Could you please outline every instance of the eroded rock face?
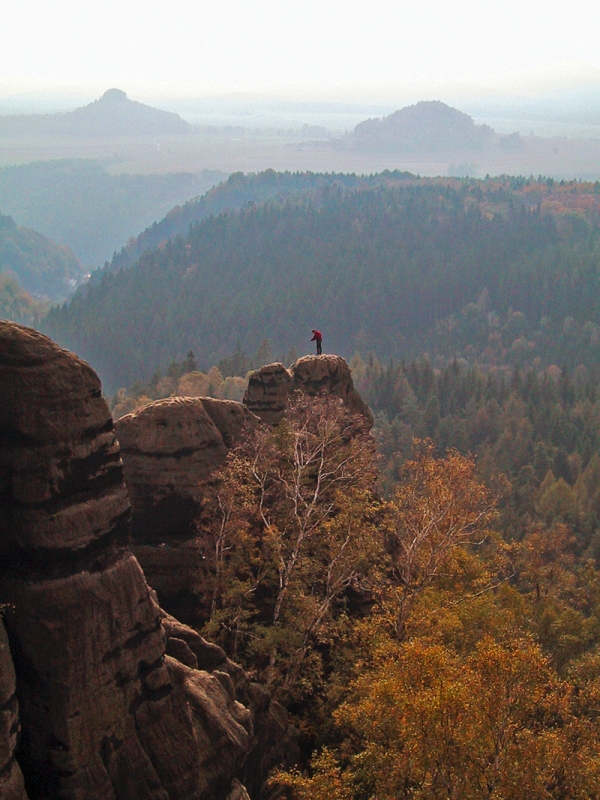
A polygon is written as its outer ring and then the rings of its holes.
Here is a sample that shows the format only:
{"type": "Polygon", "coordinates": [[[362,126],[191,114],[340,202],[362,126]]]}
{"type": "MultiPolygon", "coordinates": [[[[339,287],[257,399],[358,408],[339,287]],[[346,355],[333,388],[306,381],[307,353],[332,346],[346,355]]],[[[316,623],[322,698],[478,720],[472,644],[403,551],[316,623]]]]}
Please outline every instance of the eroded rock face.
{"type": "MultiPolygon", "coordinates": [[[[5,619],[17,677],[17,695],[21,711],[22,738],[17,752],[30,800],[219,800],[231,792],[234,775],[239,775],[252,744],[252,718],[219,678],[165,655],[163,616],[128,545],[129,508],[114,428],[96,376],[89,366],[33,330],[0,321],[0,602],[10,602],[5,619]]],[[[0,680],[5,696],[10,692],[10,675],[0,680]]],[[[15,767],[12,792],[19,799],[18,773],[15,767]]]]}
{"type": "Polygon", "coordinates": [[[4,626],[0,619],[0,797],[4,800],[27,800],[22,773],[15,756],[18,735],[20,730],[18,704],[15,694],[15,673],[6,633],[4,626]]]}
{"type": "Polygon", "coordinates": [[[289,370],[279,363],[265,366],[250,374],[249,383],[243,401],[245,406],[267,424],[276,424],[282,417],[291,394],[295,391],[299,390],[310,395],[329,394],[340,397],[349,408],[362,414],[372,426],[373,422],[371,411],[355,389],[347,362],[339,356],[333,355],[321,355],[299,358],[289,370]]]}
{"type": "Polygon", "coordinates": [[[273,795],[267,784],[267,780],[274,767],[291,768],[299,758],[299,732],[289,724],[287,712],[280,704],[273,700],[270,693],[264,686],[252,681],[243,669],[229,659],[220,647],[207,641],[191,628],[164,612],[163,626],[167,635],[167,652],[177,650],[179,660],[209,672],[219,680],[232,699],[237,698],[250,711],[253,725],[252,745],[242,771],[243,786],[234,782],[230,799],[237,798],[269,798],[273,795]]]}
{"type": "Polygon", "coordinates": [[[177,397],[158,401],[118,420],[116,425],[133,512],[132,530],[134,551],[151,585],[158,593],[161,603],[168,611],[189,624],[197,623],[197,605],[196,598],[201,555],[196,538],[197,534],[195,525],[200,509],[200,498],[206,484],[225,461],[229,449],[248,429],[259,424],[259,420],[240,403],[209,398],[177,397]]]}
{"type": "Polygon", "coordinates": [[[262,420],[268,424],[275,424],[282,418],[290,395],[294,391],[293,366],[288,370],[282,363],[274,363],[262,367],[250,374],[249,381],[243,400],[244,405],[262,420]]]}
{"type": "Polygon", "coordinates": [[[75,551],[81,555],[92,552],[101,538],[106,541],[107,533],[116,542],[123,541],[126,534],[129,505],[122,477],[122,467],[111,419],[102,398],[99,380],[89,365],[72,355],[68,356],[48,339],[35,331],[10,323],[0,322],[0,492],[10,500],[0,505],[0,556],[14,563],[23,558],[28,562],[34,561],[46,572],[61,570],[63,555],[75,551]]]}
{"type": "Polygon", "coordinates": [[[151,403],[134,413],[126,415],[115,423],[124,464],[125,478],[134,512],[133,525],[133,541],[159,542],[188,539],[195,532],[193,526],[198,510],[199,487],[224,463],[230,446],[239,439],[246,427],[258,422],[242,404],[232,401],[193,397],[173,397],[151,403]]]}

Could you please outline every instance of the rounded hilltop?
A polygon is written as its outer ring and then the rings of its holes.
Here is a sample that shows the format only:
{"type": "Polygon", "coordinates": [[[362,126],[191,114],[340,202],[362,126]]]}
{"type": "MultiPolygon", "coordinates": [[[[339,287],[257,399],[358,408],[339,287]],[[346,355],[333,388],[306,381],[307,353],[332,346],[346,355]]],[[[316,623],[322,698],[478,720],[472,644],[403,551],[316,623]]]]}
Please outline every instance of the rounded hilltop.
{"type": "Polygon", "coordinates": [[[123,102],[129,100],[126,92],[117,88],[111,88],[106,91],[97,102],[123,102]]]}

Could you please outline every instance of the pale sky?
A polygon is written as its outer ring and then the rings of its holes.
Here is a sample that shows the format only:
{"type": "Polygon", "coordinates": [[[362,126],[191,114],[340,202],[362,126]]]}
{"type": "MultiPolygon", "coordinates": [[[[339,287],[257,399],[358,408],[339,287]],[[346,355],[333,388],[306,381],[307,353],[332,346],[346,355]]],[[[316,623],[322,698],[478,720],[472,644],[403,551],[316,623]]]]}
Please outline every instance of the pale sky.
{"type": "Polygon", "coordinates": [[[362,0],[175,0],[106,0],[96,5],[80,0],[21,0],[3,4],[0,38],[0,96],[45,89],[82,90],[89,87],[98,94],[115,85],[136,99],[159,94],[198,96],[235,91],[290,93],[346,99],[387,94],[395,89],[432,90],[455,85],[459,91],[483,89],[529,95],[600,81],[597,4],[591,0],[571,0],[567,4],[537,0],[409,0],[362,0]]]}

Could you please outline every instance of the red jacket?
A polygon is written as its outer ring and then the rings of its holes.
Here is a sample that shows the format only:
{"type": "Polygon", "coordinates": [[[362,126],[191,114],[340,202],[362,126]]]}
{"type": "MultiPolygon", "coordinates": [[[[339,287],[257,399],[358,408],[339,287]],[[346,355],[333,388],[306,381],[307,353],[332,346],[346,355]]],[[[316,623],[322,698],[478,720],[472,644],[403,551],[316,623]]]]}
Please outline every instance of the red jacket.
{"type": "Polygon", "coordinates": [[[322,340],[322,335],[320,331],[316,330],[313,331],[313,336],[310,341],[314,341],[321,342],[322,340]]]}

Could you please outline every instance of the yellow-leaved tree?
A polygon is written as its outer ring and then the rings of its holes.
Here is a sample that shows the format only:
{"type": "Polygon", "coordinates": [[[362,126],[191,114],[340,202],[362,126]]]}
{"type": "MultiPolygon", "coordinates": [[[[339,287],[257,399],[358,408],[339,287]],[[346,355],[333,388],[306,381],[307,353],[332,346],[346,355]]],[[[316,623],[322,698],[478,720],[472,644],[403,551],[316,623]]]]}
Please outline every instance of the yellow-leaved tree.
{"type": "MultiPolygon", "coordinates": [[[[388,592],[384,604],[393,618],[397,637],[401,640],[405,634],[405,626],[418,599],[433,585],[449,585],[456,591],[458,581],[463,581],[470,574],[466,562],[470,560],[472,569],[479,573],[478,580],[471,576],[470,592],[486,591],[498,581],[485,570],[481,571],[481,562],[471,556],[489,543],[491,538],[490,526],[496,514],[494,500],[490,493],[475,477],[475,461],[452,450],[442,458],[436,458],[432,442],[416,440],[414,446],[415,456],[403,466],[395,492],[388,505],[386,521],[386,548],[389,558],[389,579],[381,582],[381,588],[388,592]]],[[[498,563],[498,580],[503,581],[506,577],[498,563]]]]}
{"type": "Polygon", "coordinates": [[[321,680],[322,655],[344,610],[348,590],[361,591],[374,561],[382,557],[381,536],[376,527],[379,506],[374,493],[375,480],[374,445],[363,416],[350,411],[338,398],[298,396],[291,402],[281,423],[274,429],[263,424],[231,451],[216,488],[207,493],[204,518],[200,523],[199,538],[204,553],[207,620],[205,630],[233,656],[248,661],[283,700],[293,703],[318,690],[321,680]]]}
{"type": "MultiPolygon", "coordinates": [[[[545,543],[531,538],[522,547],[504,546],[493,533],[494,506],[487,490],[476,481],[474,460],[451,452],[437,459],[430,444],[420,442],[413,460],[406,464],[385,523],[388,562],[372,578],[378,602],[371,615],[356,622],[350,642],[354,657],[343,662],[343,673],[330,681],[338,704],[333,713],[335,730],[307,770],[277,775],[276,781],[287,786],[295,800],[400,800],[583,800],[600,797],[600,661],[588,637],[590,650],[559,673],[555,655],[544,651],[535,609],[545,595],[570,596],[583,609],[584,588],[571,575],[568,555],[551,559],[549,550],[565,551],[560,535],[545,543]],[[519,592],[518,583],[532,587],[527,593],[519,592]]],[[[577,630],[577,646],[570,651],[576,658],[585,636],[577,630]]],[[[592,622],[595,587],[587,600],[592,622]]],[[[592,567],[587,579],[597,584],[592,567]]]]}

